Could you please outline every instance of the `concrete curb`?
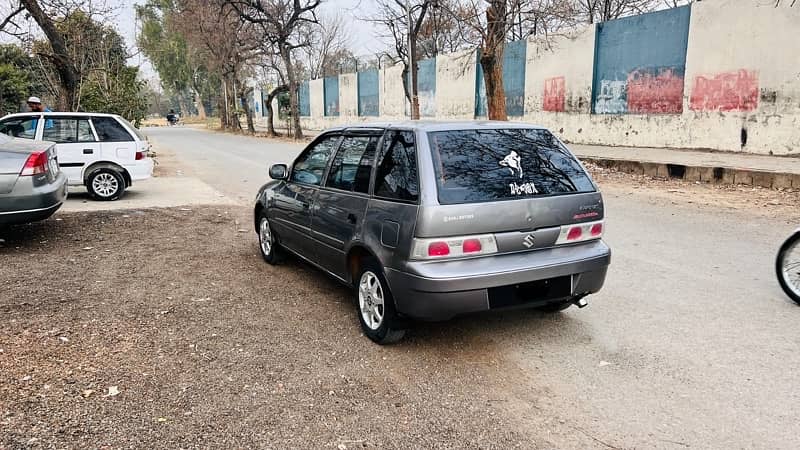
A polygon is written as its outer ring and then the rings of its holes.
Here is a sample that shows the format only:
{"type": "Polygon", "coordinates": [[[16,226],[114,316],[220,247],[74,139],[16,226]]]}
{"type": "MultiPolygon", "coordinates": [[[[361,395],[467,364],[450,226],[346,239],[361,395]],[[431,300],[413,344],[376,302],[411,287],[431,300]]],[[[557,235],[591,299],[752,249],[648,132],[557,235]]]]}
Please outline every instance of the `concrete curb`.
{"type": "Polygon", "coordinates": [[[648,176],[656,178],[669,178],[690,181],[698,181],[718,184],[747,185],[777,189],[800,188],[800,174],[775,172],[759,170],[724,167],[701,166],[615,159],[590,156],[578,156],[581,161],[588,162],[604,168],[614,169],[622,172],[648,176]]]}

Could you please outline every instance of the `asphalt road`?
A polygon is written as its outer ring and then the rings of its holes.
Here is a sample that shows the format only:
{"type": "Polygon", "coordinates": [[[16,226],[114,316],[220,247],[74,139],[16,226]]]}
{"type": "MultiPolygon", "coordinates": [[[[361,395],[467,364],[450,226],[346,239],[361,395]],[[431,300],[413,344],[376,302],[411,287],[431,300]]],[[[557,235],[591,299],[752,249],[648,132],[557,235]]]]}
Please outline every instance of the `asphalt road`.
{"type": "MultiPolygon", "coordinates": [[[[520,431],[572,430],[551,437],[559,448],[585,448],[588,444],[601,448],[800,448],[800,391],[797,381],[800,364],[800,309],[783,296],[772,273],[776,248],[800,220],[798,209],[740,190],[716,190],[703,186],[650,186],[611,180],[601,184],[607,203],[607,241],[613,250],[612,266],[603,292],[588,298],[588,309],[571,308],[560,315],[488,314],[427,326],[424,332],[432,343],[424,351],[452,359],[462,358],[464,364],[497,364],[504,376],[496,380],[482,380],[503,394],[498,400],[510,426],[520,431]],[[438,330],[455,328],[462,332],[466,343],[480,343],[480,351],[455,351],[450,338],[437,343],[438,330]]],[[[267,164],[291,161],[303,146],[183,128],[146,130],[159,148],[173,152],[194,176],[243,205],[251,201],[259,186],[267,180],[267,164]]]]}

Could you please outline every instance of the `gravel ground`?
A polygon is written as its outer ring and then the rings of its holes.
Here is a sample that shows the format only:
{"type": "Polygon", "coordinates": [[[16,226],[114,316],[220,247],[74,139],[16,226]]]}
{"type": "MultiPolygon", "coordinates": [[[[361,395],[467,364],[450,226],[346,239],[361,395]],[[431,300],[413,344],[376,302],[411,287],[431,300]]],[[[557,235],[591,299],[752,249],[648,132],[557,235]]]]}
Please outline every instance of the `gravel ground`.
{"type": "Polygon", "coordinates": [[[457,321],[445,334],[437,326],[423,326],[401,345],[378,348],[360,334],[349,291],[296,261],[274,268],[262,262],[246,210],[235,207],[204,207],[59,214],[58,220],[1,230],[0,258],[9,270],[0,271],[0,378],[0,448],[191,448],[204,447],[337,448],[527,448],[550,447],[546,436],[561,432],[558,423],[550,425],[547,432],[528,429],[522,434],[512,408],[506,404],[518,372],[509,369],[490,343],[459,334],[457,321]]]}

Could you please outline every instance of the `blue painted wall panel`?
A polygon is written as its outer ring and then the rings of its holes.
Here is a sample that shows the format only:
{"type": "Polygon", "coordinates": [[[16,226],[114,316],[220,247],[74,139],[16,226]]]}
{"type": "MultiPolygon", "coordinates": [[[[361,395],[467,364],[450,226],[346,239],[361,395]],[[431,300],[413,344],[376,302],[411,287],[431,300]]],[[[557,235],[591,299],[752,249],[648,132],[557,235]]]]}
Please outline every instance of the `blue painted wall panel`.
{"type": "Polygon", "coordinates": [[[301,117],[311,117],[310,102],[310,94],[309,81],[305,81],[300,84],[298,92],[299,102],[299,112],[301,117]]]}
{"type": "Polygon", "coordinates": [[[633,112],[676,112],[676,97],[682,96],[682,88],[676,93],[676,87],[682,83],[685,67],[691,6],[685,6],[667,10],[620,19],[598,24],[596,32],[592,108],[593,113],[614,114],[633,112]],[[629,92],[639,97],[635,99],[629,98],[629,92]],[[632,80],[635,86],[628,86],[632,80]]]}
{"type": "Polygon", "coordinates": [[[503,80],[506,99],[506,108],[508,116],[517,117],[524,116],[525,79],[526,57],[526,40],[507,43],[504,51],[503,72],[503,80]]]}
{"type": "Polygon", "coordinates": [[[358,116],[379,116],[379,75],[377,69],[358,73],[358,116]]]}
{"type": "MultiPolygon", "coordinates": [[[[506,108],[508,116],[515,117],[520,117],[524,115],[525,80],[526,66],[526,52],[527,44],[525,40],[507,43],[504,51],[503,64],[503,80],[506,99],[506,108]]],[[[488,117],[486,89],[483,70],[480,64],[480,52],[478,51],[476,63],[476,117],[488,117]]]]}
{"type": "Polygon", "coordinates": [[[324,105],[324,116],[339,116],[339,76],[325,77],[323,81],[324,105]]]}
{"type": "Polygon", "coordinates": [[[434,117],[436,114],[435,100],[436,86],[436,58],[432,58],[424,60],[418,62],[418,91],[420,107],[420,117],[434,117]]]}

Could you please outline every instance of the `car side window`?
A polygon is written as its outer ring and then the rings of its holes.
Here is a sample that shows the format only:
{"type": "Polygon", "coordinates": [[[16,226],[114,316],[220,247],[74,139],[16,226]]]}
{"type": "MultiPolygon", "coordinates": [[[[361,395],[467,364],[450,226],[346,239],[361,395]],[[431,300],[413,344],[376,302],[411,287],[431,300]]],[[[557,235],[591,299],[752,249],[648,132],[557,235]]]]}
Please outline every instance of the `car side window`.
{"type": "Polygon", "coordinates": [[[379,136],[349,136],[344,138],[331,167],[325,186],[349,191],[368,193],[372,166],[379,136]]]}
{"type": "Polygon", "coordinates": [[[382,198],[416,202],[419,197],[419,184],[418,180],[415,141],[413,132],[407,131],[388,131],[384,138],[384,142],[378,157],[377,162],[374,195],[382,198]]]}
{"type": "Polygon", "coordinates": [[[8,119],[0,123],[0,133],[5,134],[12,137],[32,140],[35,138],[36,128],[38,121],[38,117],[20,117],[8,119]]]}
{"type": "Polygon", "coordinates": [[[88,119],[66,118],[51,118],[52,126],[44,128],[43,135],[43,140],[51,141],[57,143],[68,143],[95,142],[96,140],[90,126],[88,119]]]}
{"type": "Polygon", "coordinates": [[[133,142],[134,140],[130,134],[117,120],[112,117],[93,117],[92,120],[99,139],[102,142],[133,142]]]}
{"type": "Polygon", "coordinates": [[[323,138],[310,148],[306,149],[296,161],[293,166],[290,181],[306,184],[315,185],[320,185],[326,168],[331,155],[336,148],[340,138],[340,135],[331,135],[323,138]]]}

